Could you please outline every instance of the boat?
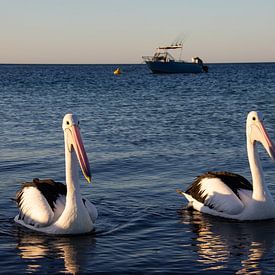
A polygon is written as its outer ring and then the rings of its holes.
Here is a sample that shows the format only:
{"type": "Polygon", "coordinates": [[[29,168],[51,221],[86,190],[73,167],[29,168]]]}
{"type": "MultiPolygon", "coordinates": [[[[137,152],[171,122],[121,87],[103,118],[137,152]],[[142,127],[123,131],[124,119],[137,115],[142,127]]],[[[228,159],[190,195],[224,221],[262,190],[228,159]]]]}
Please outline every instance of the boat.
{"type": "Polygon", "coordinates": [[[142,58],[153,73],[199,73],[208,72],[208,66],[204,65],[203,60],[198,57],[192,58],[192,62],[187,62],[180,59],[176,60],[171,54],[168,50],[175,50],[180,49],[182,53],[183,45],[184,44],[181,43],[177,44],[173,44],[169,46],[162,46],[157,48],[155,54],[152,56],[142,56],[142,58]]]}

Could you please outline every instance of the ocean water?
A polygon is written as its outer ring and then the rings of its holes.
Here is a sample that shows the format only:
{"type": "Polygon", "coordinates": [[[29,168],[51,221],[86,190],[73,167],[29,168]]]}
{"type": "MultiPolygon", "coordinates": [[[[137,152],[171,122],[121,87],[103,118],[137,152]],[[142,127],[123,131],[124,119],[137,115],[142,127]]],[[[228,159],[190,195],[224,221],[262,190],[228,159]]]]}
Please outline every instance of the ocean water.
{"type": "MultiPolygon", "coordinates": [[[[196,75],[157,75],[150,73],[145,65],[121,65],[122,75],[113,76],[114,65],[0,65],[0,267],[0,273],[91,273],[96,272],[119,273],[179,273],[210,274],[219,272],[242,274],[254,273],[275,274],[275,221],[243,222],[225,220],[186,209],[186,201],[174,190],[186,188],[196,176],[204,172],[226,170],[240,174],[251,180],[246,151],[245,123],[247,113],[252,110],[261,111],[265,118],[265,125],[271,137],[275,142],[275,64],[260,64],[209,64],[209,73],[196,75]],[[61,125],[63,116],[68,112],[76,112],[81,122],[81,131],[93,174],[93,184],[87,184],[81,174],[81,192],[97,205],[99,215],[94,233],[82,236],[58,237],[41,235],[18,226],[12,221],[18,209],[12,200],[21,183],[36,178],[50,178],[64,182],[64,145],[61,125]]],[[[259,147],[265,178],[275,200],[275,165],[260,145],[259,147]]]]}

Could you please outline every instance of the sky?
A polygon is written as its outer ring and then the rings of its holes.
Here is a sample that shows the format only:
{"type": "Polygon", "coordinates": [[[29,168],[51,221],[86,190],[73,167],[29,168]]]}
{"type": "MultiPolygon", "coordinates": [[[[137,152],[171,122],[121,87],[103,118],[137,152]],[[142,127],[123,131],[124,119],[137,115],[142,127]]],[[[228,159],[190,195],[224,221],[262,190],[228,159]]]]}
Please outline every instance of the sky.
{"type": "Polygon", "coordinates": [[[199,56],[207,63],[238,62],[275,62],[275,0],[136,0],[0,0],[0,63],[25,63],[98,64],[138,64],[142,63],[141,55],[152,55],[158,46],[171,44],[176,38],[183,38],[184,44],[182,58],[188,61],[194,56],[199,56]]]}

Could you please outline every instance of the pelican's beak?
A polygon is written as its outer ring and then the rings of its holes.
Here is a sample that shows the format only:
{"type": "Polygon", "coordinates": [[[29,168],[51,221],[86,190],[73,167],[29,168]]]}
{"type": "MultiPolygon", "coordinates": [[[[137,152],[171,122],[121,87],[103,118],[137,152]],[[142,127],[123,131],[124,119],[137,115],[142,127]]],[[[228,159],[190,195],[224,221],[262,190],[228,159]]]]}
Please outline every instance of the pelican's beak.
{"type": "Polygon", "coordinates": [[[71,142],[70,142],[74,149],[76,153],[82,172],[84,176],[89,183],[91,182],[91,174],[89,161],[85,150],[83,142],[81,136],[80,131],[78,126],[74,125],[67,129],[70,131],[71,135],[71,142]]]}
{"type": "Polygon", "coordinates": [[[257,127],[256,135],[258,135],[258,141],[261,142],[267,152],[272,160],[275,160],[275,147],[266,130],[264,125],[262,121],[259,121],[257,124],[256,129],[257,127]]]}

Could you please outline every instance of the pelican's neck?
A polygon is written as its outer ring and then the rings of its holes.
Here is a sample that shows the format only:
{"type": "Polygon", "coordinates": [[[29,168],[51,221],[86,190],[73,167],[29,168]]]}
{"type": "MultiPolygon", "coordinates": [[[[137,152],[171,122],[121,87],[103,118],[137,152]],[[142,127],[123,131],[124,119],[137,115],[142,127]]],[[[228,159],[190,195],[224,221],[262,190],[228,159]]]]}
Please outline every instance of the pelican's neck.
{"type": "Polygon", "coordinates": [[[66,147],[65,149],[65,161],[66,175],[67,195],[67,202],[69,198],[70,199],[74,198],[79,194],[80,194],[79,180],[78,167],[78,163],[76,154],[74,150],[72,148],[71,153],[66,147]]]}
{"type": "Polygon", "coordinates": [[[66,177],[67,193],[66,198],[66,202],[64,210],[60,216],[54,224],[49,229],[49,233],[58,232],[58,234],[64,233],[65,234],[73,234],[87,232],[91,231],[93,227],[92,221],[88,218],[89,216],[88,212],[84,210],[84,206],[82,202],[82,198],[80,192],[79,180],[78,169],[78,162],[76,154],[74,150],[70,152],[67,147],[66,140],[65,142],[65,155],[66,177]]]}
{"type": "Polygon", "coordinates": [[[258,153],[257,148],[256,142],[252,143],[248,137],[247,144],[248,158],[251,171],[252,178],[253,190],[252,198],[255,200],[259,201],[263,201],[266,199],[266,195],[267,189],[265,185],[264,180],[263,172],[258,153]]]}

